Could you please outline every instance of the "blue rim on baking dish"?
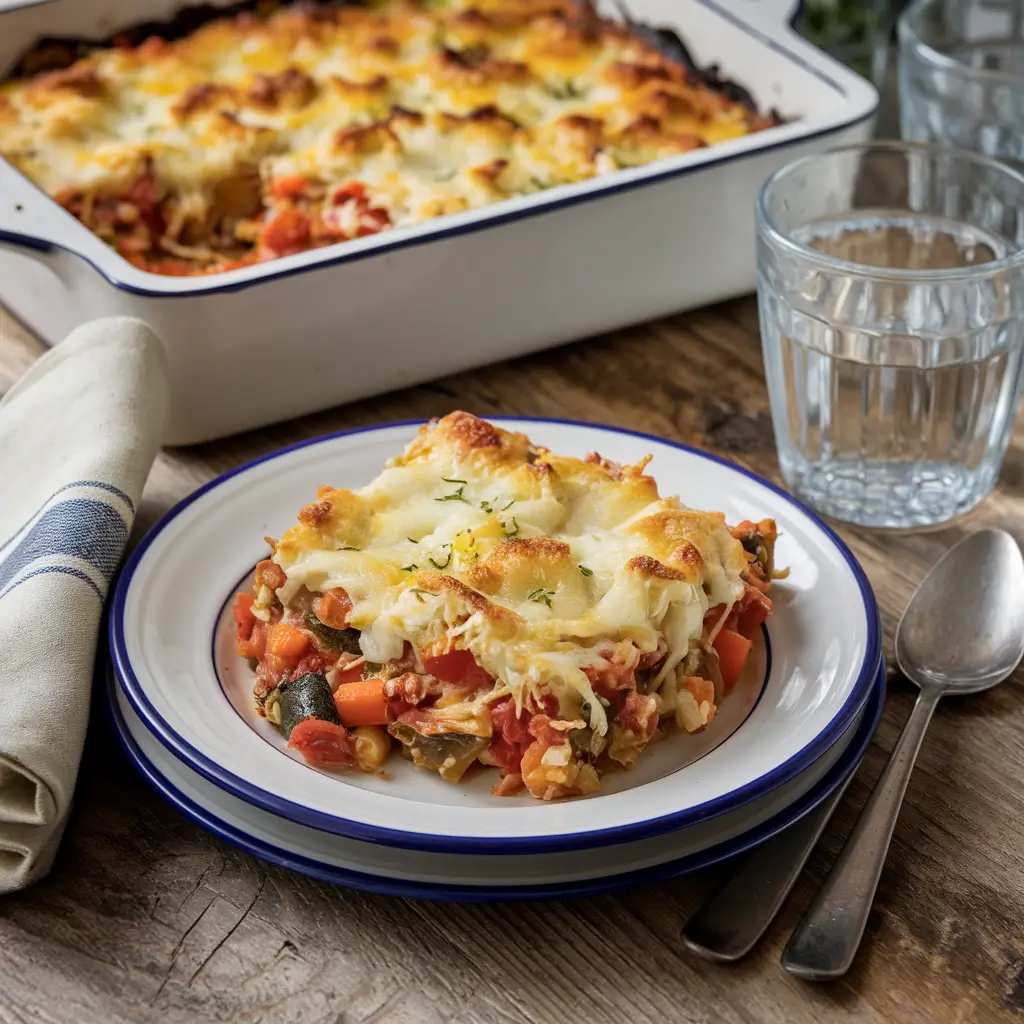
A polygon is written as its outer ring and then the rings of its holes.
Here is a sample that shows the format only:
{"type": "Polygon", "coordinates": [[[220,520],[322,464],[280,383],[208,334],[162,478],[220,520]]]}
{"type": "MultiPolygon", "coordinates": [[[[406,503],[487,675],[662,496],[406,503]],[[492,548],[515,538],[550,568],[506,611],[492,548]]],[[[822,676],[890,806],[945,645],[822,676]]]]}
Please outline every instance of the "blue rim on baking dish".
{"type": "Polygon", "coordinates": [[[609,827],[544,835],[463,835],[386,827],[329,813],[290,800],[239,775],[201,752],[160,714],[138,678],[129,654],[125,631],[126,602],[136,573],[152,543],[196,500],[235,477],[297,451],[361,435],[420,426],[423,420],[376,425],[300,442],[251,461],[204,485],[169,511],[147,534],[129,559],[117,583],[112,600],[109,630],[114,669],[133,708],[160,743],[194,770],[239,799],[301,824],[368,842],[440,852],[475,853],[547,852],[585,848],[633,840],[675,830],[753,801],[798,774],[823,753],[839,737],[867,700],[881,661],[881,634],[877,606],[869,583],[853,555],[831,529],[806,507],[770,482],[723,458],[649,434],[564,419],[496,417],[497,422],[528,423],[593,431],[611,438],[644,440],[704,462],[752,482],[801,515],[828,543],[829,549],[852,580],[863,606],[865,640],[860,668],[841,708],[812,740],[787,759],[748,783],[716,798],[673,812],[609,827]]]}
{"type": "MultiPolygon", "coordinates": [[[[351,262],[359,261],[553,212],[568,207],[647,186],[832,135],[868,121],[876,115],[879,98],[873,87],[820,51],[838,72],[875,94],[869,107],[844,120],[833,122],[806,134],[784,138],[766,145],[710,157],[659,170],[647,165],[632,170],[640,172],[623,180],[596,181],[556,187],[529,204],[518,206],[513,199],[500,206],[512,205],[511,209],[450,215],[437,221],[400,230],[396,238],[388,237],[392,232],[361,242],[342,243],[338,254],[329,258],[298,255],[273,262],[283,264],[254,274],[250,268],[215,275],[229,279],[221,282],[200,278],[165,278],[138,270],[105,244],[91,254],[93,234],[20,173],[9,167],[27,187],[32,200],[54,205],[54,213],[66,214],[68,226],[86,242],[87,251],[23,230],[0,227],[0,243],[29,250],[41,256],[61,251],[84,261],[117,290],[144,297],[173,298],[188,295],[208,295],[238,292],[266,282],[351,262]],[[159,287],[124,279],[125,273],[142,278],[156,277],[159,287]]],[[[849,91],[830,73],[776,39],[758,25],[743,18],[727,4],[710,0],[695,1],[845,98],[849,91]]],[[[791,27],[800,12],[797,4],[788,19],[791,27]]],[[[24,204],[18,203],[14,208],[19,216],[24,204]]]]}
{"type": "Polygon", "coordinates": [[[420,882],[376,876],[327,864],[277,847],[225,822],[180,791],[151,764],[129,732],[116,701],[114,674],[108,673],[106,692],[109,714],[116,735],[125,754],[155,790],[192,821],[224,841],[267,862],[331,883],[369,892],[406,898],[468,902],[503,902],[580,897],[662,882],[709,866],[745,852],[792,825],[821,804],[857,770],[877,728],[884,707],[885,669],[883,662],[869,694],[867,707],[852,739],[822,779],[788,807],[740,836],[690,855],[658,865],[601,878],[537,885],[507,886],[473,886],[420,882]]]}

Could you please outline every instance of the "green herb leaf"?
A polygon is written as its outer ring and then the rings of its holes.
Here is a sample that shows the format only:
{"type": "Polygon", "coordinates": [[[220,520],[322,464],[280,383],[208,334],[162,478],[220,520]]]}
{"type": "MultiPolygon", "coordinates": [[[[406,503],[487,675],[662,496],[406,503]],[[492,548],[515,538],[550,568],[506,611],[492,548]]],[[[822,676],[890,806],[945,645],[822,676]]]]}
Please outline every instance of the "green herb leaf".
{"type": "Polygon", "coordinates": [[[414,563],[407,566],[402,567],[402,571],[410,572],[419,569],[418,565],[414,563]]]}
{"type": "Polygon", "coordinates": [[[361,549],[357,547],[350,546],[346,546],[339,550],[346,551],[360,551],[361,549]]]}
{"type": "Polygon", "coordinates": [[[417,599],[420,603],[423,603],[423,594],[427,594],[431,596],[435,596],[433,592],[421,588],[416,587],[410,588],[410,592],[416,595],[417,599]]]}
{"type": "Polygon", "coordinates": [[[516,503],[516,499],[511,499],[502,509],[502,511],[506,511],[508,509],[514,504],[516,503]]]}
{"type": "Polygon", "coordinates": [[[452,493],[435,499],[435,501],[443,502],[448,501],[460,501],[468,504],[468,502],[463,495],[464,486],[460,486],[457,490],[452,493]]]}
{"type": "Polygon", "coordinates": [[[528,600],[538,603],[545,603],[550,609],[552,606],[552,599],[555,595],[554,591],[543,588],[539,588],[527,596],[528,600]]]}
{"type": "Polygon", "coordinates": [[[469,482],[463,479],[453,478],[442,478],[443,481],[454,484],[461,484],[465,485],[469,482]]]}
{"type": "Polygon", "coordinates": [[[510,523],[501,523],[505,537],[516,537],[519,533],[519,526],[515,517],[511,518],[510,523]],[[510,524],[512,528],[509,529],[510,524]]]}
{"type": "Polygon", "coordinates": [[[581,573],[585,577],[589,577],[593,576],[593,570],[581,564],[578,567],[581,573]]]}
{"type": "Polygon", "coordinates": [[[452,549],[450,544],[443,545],[448,549],[447,559],[443,563],[439,563],[431,557],[428,560],[432,566],[439,570],[447,568],[451,562],[452,556],[452,549]]]}
{"type": "Polygon", "coordinates": [[[418,544],[418,541],[410,537],[407,537],[407,540],[411,542],[411,543],[418,544]]]}

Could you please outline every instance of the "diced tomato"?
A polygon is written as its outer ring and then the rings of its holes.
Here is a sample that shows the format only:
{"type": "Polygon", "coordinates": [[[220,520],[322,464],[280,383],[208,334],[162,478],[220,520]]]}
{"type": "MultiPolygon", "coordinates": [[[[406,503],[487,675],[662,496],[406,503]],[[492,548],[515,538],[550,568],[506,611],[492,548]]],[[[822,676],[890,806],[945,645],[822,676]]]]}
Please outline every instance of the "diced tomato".
{"type": "Polygon", "coordinates": [[[348,617],[352,610],[352,602],[346,591],[340,587],[336,587],[319,596],[314,602],[313,611],[317,618],[326,625],[334,629],[343,629],[348,628],[348,617]]]}
{"type": "Polygon", "coordinates": [[[280,622],[270,627],[267,642],[267,652],[279,658],[286,664],[293,667],[297,664],[310,646],[311,642],[310,636],[298,627],[286,622],[280,622]]]}
{"type": "Polygon", "coordinates": [[[519,773],[523,755],[534,739],[530,732],[529,725],[533,715],[525,710],[517,717],[513,699],[508,697],[490,706],[493,734],[490,750],[495,759],[510,773],[519,773]]]}
{"type": "Polygon", "coordinates": [[[290,175],[279,178],[273,182],[269,192],[276,198],[287,199],[301,198],[305,196],[310,185],[310,181],[307,177],[300,175],[290,175]]]}
{"type": "MultiPolygon", "coordinates": [[[[167,276],[179,277],[192,276],[197,273],[196,268],[185,260],[168,258],[156,260],[140,260],[137,264],[140,268],[149,272],[167,276]]],[[[132,262],[136,262],[133,258],[132,262]]]]}
{"type": "Polygon", "coordinates": [[[334,659],[315,649],[306,652],[290,670],[292,678],[297,678],[310,673],[325,673],[331,666],[334,659]]]}
{"type": "Polygon", "coordinates": [[[155,178],[151,170],[147,170],[124,193],[125,200],[137,206],[141,212],[152,209],[157,203],[157,194],[155,178]]]}
{"type": "Polygon", "coordinates": [[[772,608],[772,602],[759,588],[748,585],[743,597],[736,605],[735,610],[737,621],[737,631],[749,638],[753,638],[758,628],[766,619],[772,608]]]}
{"type": "Polygon", "coordinates": [[[343,726],[313,718],[307,718],[292,729],[289,741],[289,748],[299,751],[310,766],[329,771],[342,771],[353,767],[356,763],[354,739],[343,726]]]}
{"type": "Polygon", "coordinates": [[[494,680],[478,663],[470,651],[462,649],[453,649],[442,654],[427,656],[423,659],[424,668],[427,673],[445,682],[460,684],[477,688],[491,687],[494,680]]]}
{"type": "Polygon", "coordinates": [[[588,678],[595,693],[613,703],[619,703],[627,692],[636,688],[635,669],[620,662],[605,660],[596,665],[584,668],[584,672],[588,678]]]}
{"type": "Polygon", "coordinates": [[[738,680],[747,661],[752,645],[751,641],[739,633],[732,630],[723,628],[716,637],[713,643],[714,648],[718,654],[721,673],[726,693],[730,692],[738,680]]]}
{"type": "Polygon", "coordinates": [[[247,640],[239,639],[236,646],[239,656],[245,658],[260,659],[264,657],[269,627],[264,622],[257,620],[254,625],[247,640]]]}
{"type": "Polygon", "coordinates": [[[352,199],[360,200],[366,197],[367,188],[365,184],[361,182],[352,182],[336,188],[331,196],[331,203],[334,205],[340,205],[352,199]]]}
{"type": "Polygon", "coordinates": [[[304,212],[293,209],[283,209],[274,214],[263,224],[259,238],[259,247],[261,255],[265,258],[281,257],[303,251],[309,246],[311,239],[311,226],[309,217],[304,212]]]}
{"type": "Polygon", "coordinates": [[[385,210],[377,208],[368,208],[360,212],[359,223],[357,231],[357,237],[365,237],[377,233],[390,224],[390,217],[385,210]]]}
{"type": "Polygon", "coordinates": [[[160,202],[155,177],[151,169],[147,169],[128,189],[124,195],[124,200],[134,205],[138,208],[141,219],[149,230],[153,239],[161,239],[166,229],[166,223],[160,208],[160,202]]]}
{"type": "Polygon", "coordinates": [[[254,595],[247,593],[238,593],[233,604],[233,614],[236,624],[237,641],[248,641],[258,620],[252,611],[255,600],[254,595]]]}

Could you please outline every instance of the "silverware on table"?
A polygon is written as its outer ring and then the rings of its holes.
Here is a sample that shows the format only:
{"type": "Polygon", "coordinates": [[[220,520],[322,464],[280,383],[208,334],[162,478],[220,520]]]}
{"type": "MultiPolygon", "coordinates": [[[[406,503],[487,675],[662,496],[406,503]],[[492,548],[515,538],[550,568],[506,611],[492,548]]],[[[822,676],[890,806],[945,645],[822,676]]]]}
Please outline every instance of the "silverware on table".
{"type": "Polygon", "coordinates": [[[943,695],[975,693],[995,685],[1010,675],[1024,654],[1024,558],[1015,540],[1004,531],[988,529],[974,533],[955,546],[930,571],[916,591],[896,630],[896,659],[903,673],[919,686],[920,694],[889,760],[830,874],[792,935],[782,957],[782,966],[789,972],[809,980],[827,980],[842,976],[849,969],[860,943],[910,774],[937,702],[943,695]]]}
{"type": "Polygon", "coordinates": [[[685,925],[682,934],[684,945],[693,952],[707,959],[720,962],[733,962],[745,956],[759,940],[774,918],[792,888],[852,778],[852,774],[817,807],[798,821],[759,846],[730,879],[685,925]]]}

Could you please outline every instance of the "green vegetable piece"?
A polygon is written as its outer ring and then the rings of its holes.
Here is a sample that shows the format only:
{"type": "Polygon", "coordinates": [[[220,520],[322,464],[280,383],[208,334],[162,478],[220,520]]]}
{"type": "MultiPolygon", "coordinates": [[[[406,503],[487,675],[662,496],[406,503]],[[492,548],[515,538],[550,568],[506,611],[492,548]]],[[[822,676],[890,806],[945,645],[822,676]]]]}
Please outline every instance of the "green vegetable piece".
{"type": "Polygon", "coordinates": [[[439,773],[446,781],[458,782],[467,769],[490,743],[489,738],[457,733],[448,733],[430,736],[422,734],[408,724],[399,722],[388,727],[391,734],[399,739],[416,766],[439,773]]]}
{"type": "Polygon", "coordinates": [[[360,631],[350,628],[340,630],[326,625],[313,615],[309,615],[307,626],[323,646],[332,651],[349,653],[357,655],[362,653],[359,645],[360,631]]]}
{"type": "Polygon", "coordinates": [[[325,676],[320,673],[309,673],[291,682],[282,684],[278,687],[279,697],[280,725],[285,738],[289,740],[293,727],[310,717],[340,725],[342,724],[335,705],[331,688],[325,676]]]}

